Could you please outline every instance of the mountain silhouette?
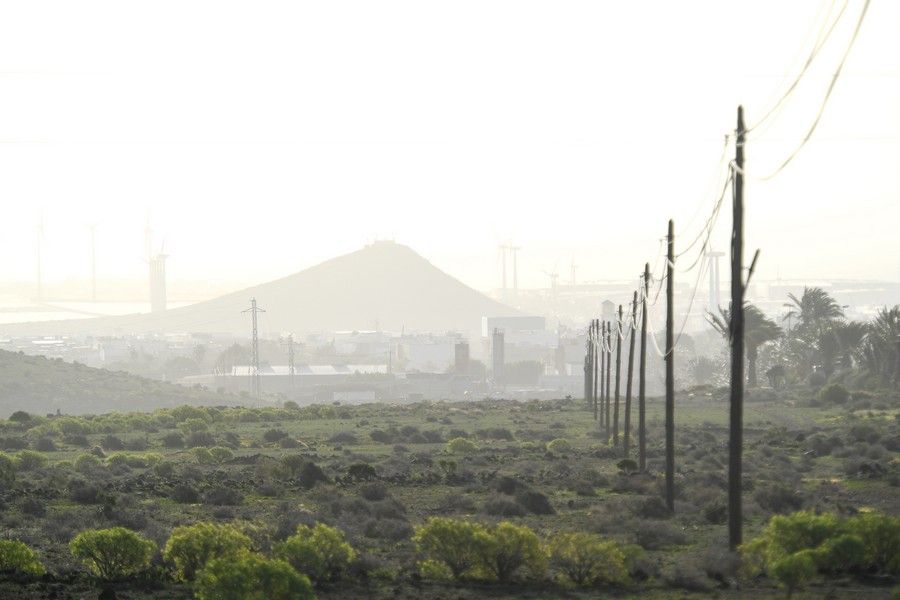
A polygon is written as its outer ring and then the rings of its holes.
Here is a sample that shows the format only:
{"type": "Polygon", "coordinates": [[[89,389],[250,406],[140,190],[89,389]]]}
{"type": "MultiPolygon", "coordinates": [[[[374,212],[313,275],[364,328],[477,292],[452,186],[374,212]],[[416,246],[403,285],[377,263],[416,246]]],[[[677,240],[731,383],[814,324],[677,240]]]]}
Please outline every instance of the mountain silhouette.
{"type": "Polygon", "coordinates": [[[295,274],[213,299],[163,312],[83,319],[1,325],[0,332],[9,335],[90,334],[95,335],[118,335],[157,332],[223,333],[245,335],[250,332],[250,315],[241,312],[250,307],[250,298],[256,298],[258,306],[266,312],[259,315],[260,334],[286,332],[301,333],[346,330],[432,331],[437,332],[452,330],[470,332],[480,330],[481,316],[511,316],[521,314],[516,310],[491,299],[443,272],[407,246],[391,242],[376,242],[356,251],[324,262],[295,274]]]}

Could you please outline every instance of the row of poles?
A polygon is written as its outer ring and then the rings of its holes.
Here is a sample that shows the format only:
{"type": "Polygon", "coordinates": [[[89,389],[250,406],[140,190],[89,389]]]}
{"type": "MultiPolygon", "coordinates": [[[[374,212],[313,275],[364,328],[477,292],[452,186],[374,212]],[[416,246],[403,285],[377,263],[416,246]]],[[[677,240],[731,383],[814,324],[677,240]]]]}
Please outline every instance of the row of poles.
{"type": "MultiPolygon", "coordinates": [[[[743,275],[743,175],[745,130],[742,107],[738,107],[735,156],[731,164],[732,171],[731,302],[729,333],[731,356],[731,383],[729,404],[728,519],[729,545],[734,550],[742,542],[742,504],[741,500],[744,356],[744,299],[746,288],[743,275]]],[[[593,319],[589,325],[584,370],[584,391],[586,404],[608,440],[616,449],[620,445],[620,398],[623,342],[626,335],[623,306],[619,304],[617,322],[593,319]]],[[[638,469],[646,472],[646,365],[650,264],[645,263],[640,290],[633,293],[625,384],[624,415],[621,442],[623,456],[630,459],[632,393],[638,313],[640,307],[640,341],[638,361],[638,469]]],[[[670,513],[675,511],[675,473],[674,290],[675,240],[673,220],[669,220],[666,241],[666,268],[665,379],[665,502],[670,513]]],[[[759,252],[749,270],[751,275],[759,252]]]]}

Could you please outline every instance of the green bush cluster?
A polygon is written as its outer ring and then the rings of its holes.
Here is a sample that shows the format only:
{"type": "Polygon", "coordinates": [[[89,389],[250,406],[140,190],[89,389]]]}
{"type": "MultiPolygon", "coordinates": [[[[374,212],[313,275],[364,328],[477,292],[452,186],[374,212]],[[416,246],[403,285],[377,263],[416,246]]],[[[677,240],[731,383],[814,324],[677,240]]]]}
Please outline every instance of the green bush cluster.
{"type": "Polygon", "coordinates": [[[614,542],[589,533],[560,533],[543,543],[531,528],[503,521],[491,527],[459,519],[435,517],[416,529],[413,539],[423,559],[420,563],[420,572],[427,578],[494,580],[504,582],[519,580],[540,580],[547,576],[548,566],[552,566],[555,574],[562,582],[581,586],[601,584],[619,585],[628,582],[627,558],[625,551],[614,542]]]}
{"type": "Polygon", "coordinates": [[[547,443],[546,447],[547,451],[557,454],[564,454],[572,451],[573,448],[571,442],[563,438],[557,438],[547,443]]]}
{"type": "MultiPolygon", "coordinates": [[[[204,523],[175,527],[163,550],[163,559],[172,566],[175,580],[193,584],[198,600],[281,600],[314,598],[310,579],[317,582],[336,581],[345,576],[357,554],[338,529],[321,524],[312,527],[300,526],[295,534],[276,546],[271,559],[254,551],[252,540],[235,525],[204,523]]],[[[104,580],[119,580],[139,574],[149,567],[158,549],[154,543],[133,531],[122,527],[81,531],[69,544],[72,555],[97,577],[104,580]]],[[[44,574],[44,570],[36,554],[23,543],[15,541],[0,541],[0,571],[16,571],[36,575],[44,574]]]]}
{"type": "Polygon", "coordinates": [[[77,535],[69,544],[72,555],[82,563],[91,573],[104,580],[117,580],[137,574],[147,569],[157,549],[153,542],[124,527],[116,527],[107,529],[86,530],[77,535]]]}
{"type": "Polygon", "coordinates": [[[209,562],[200,573],[195,584],[195,597],[199,600],[306,600],[315,598],[309,579],[304,575],[300,574],[285,561],[266,558],[257,554],[245,553],[240,555],[217,558],[209,562]]]}
{"type": "Polygon", "coordinates": [[[459,437],[446,442],[446,451],[451,454],[468,454],[476,451],[479,447],[474,442],[465,438],[459,437]]]}
{"type": "Polygon", "coordinates": [[[552,563],[562,577],[575,585],[622,584],[628,581],[625,552],[614,542],[589,533],[559,533],[549,541],[548,547],[552,563]]]}
{"type": "Polygon", "coordinates": [[[0,540],[0,572],[13,572],[37,576],[43,575],[45,571],[44,567],[36,553],[23,542],[16,540],[0,540]]]}
{"type": "Polygon", "coordinates": [[[295,569],[317,582],[339,580],[345,575],[356,554],[351,545],[347,543],[342,532],[334,528],[320,523],[312,527],[302,525],[298,526],[296,533],[277,545],[274,550],[275,556],[287,562],[295,569]]]}
{"type": "Polygon", "coordinates": [[[821,388],[817,394],[819,400],[824,403],[829,404],[845,404],[850,398],[850,392],[842,385],[838,383],[831,383],[821,388]]]}
{"type": "Polygon", "coordinates": [[[232,525],[209,523],[205,523],[176,527],[168,539],[163,552],[163,558],[175,566],[175,577],[182,581],[191,581],[204,566],[213,559],[232,557],[242,553],[249,552],[252,548],[252,543],[249,537],[232,525]]]}
{"type": "Polygon", "coordinates": [[[37,469],[46,465],[47,459],[45,456],[38,452],[30,450],[21,450],[14,455],[14,463],[17,471],[28,471],[37,469]]]}
{"type": "Polygon", "coordinates": [[[211,448],[201,446],[192,448],[191,452],[199,464],[206,465],[221,464],[230,460],[235,456],[229,448],[221,446],[215,446],[211,448]]]}
{"type": "Polygon", "coordinates": [[[816,514],[807,510],[773,517],[759,537],[743,545],[741,549],[747,573],[751,575],[766,573],[780,583],[790,594],[818,574],[833,576],[847,573],[866,572],[897,574],[900,570],[900,518],[876,513],[864,513],[842,519],[833,514],[816,514]]]}
{"type": "Polygon", "coordinates": [[[295,535],[276,545],[271,559],[254,552],[253,543],[248,536],[233,525],[209,523],[198,523],[193,525],[177,527],[172,533],[164,549],[163,558],[173,566],[176,579],[186,582],[193,582],[199,599],[231,599],[235,600],[313,598],[310,579],[317,582],[336,581],[344,577],[357,554],[339,530],[322,524],[313,527],[299,526],[295,535]]]}

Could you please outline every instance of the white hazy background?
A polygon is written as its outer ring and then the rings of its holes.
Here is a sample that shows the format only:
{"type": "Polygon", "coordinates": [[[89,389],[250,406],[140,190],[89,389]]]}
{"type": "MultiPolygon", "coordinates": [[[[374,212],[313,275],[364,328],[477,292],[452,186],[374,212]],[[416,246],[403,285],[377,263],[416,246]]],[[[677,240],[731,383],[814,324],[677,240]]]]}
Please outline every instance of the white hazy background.
{"type": "MultiPolygon", "coordinates": [[[[143,227],[149,210],[157,246],[165,240],[171,278],[260,282],[304,268],[378,238],[396,238],[470,285],[484,289],[499,286],[497,245],[510,240],[521,246],[520,286],[544,286],[554,265],[567,282],[573,256],[581,279],[636,277],[644,261],[653,259],[670,215],[683,242],[691,240],[714,203],[713,187],[724,134],[734,129],[736,106],[743,102],[750,125],[770,106],[797,73],[829,11],[834,18],[841,1],[580,2],[474,1],[432,2],[132,2],[0,1],[0,280],[34,281],[36,226],[43,212],[45,280],[88,277],[88,224],[97,223],[98,277],[145,277],[143,227]]],[[[784,172],[769,183],[750,181],[747,187],[747,248],[764,250],[758,276],[898,279],[900,264],[900,1],[875,0],[814,138],[784,172]]],[[[810,125],[863,4],[852,0],[839,26],[777,121],[746,148],[749,174],[766,174],[791,151],[810,125]]],[[[714,241],[727,250],[728,205],[714,241]]]]}

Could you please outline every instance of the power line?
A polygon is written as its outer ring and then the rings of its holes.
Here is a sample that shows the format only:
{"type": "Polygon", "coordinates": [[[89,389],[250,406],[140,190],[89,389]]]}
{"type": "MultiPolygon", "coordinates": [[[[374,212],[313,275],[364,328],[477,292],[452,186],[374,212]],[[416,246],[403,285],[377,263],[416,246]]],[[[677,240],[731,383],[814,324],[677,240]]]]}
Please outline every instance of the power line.
{"type": "MultiPolygon", "coordinates": [[[[721,154],[717,162],[717,166],[714,174],[714,178],[703,195],[715,193],[716,185],[722,173],[723,166],[726,166],[728,162],[727,155],[731,134],[724,135],[724,141],[721,154]]],[[[690,230],[697,218],[701,213],[704,206],[702,201],[698,206],[693,215],[684,229],[686,231],[690,230]]],[[[697,237],[679,254],[676,257],[687,252],[695,243],[702,233],[702,229],[697,237]]],[[[679,236],[683,235],[679,232],[679,236]]]]}
{"type": "Polygon", "coordinates": [[[675,340],[673,348],[677,346],[686,327],[686,325],[690,317],[692,309],[700,283],[705,273],[708,263],[705,261],[701,263],[701,267],[698,271],[696,280],[691,294],[688,306],[685,316],[675,340]]]}
{"type": "Polygon", "coordinates": [[[706,227],[706,235],[697,257],[689,267],[681,272],[689,272],[695,268],[697,264],[702,262],[709,244],[710,239],[719,215],[728,187],[732,180],[733,176],[730,172],[723,185],[721,193],[717,201],[706,227]]]}
{"type": "Polygon", "coordinates": [[[696,237],[686,249],[676,255],[676,258],[680,258],[684,255],[702,238],[704,233],[706,233],[706,239],[704,245],[709,240],[709,233],[714,225],[718,214],[726,191],[731,179],[730,170],[729,168],[729,175],[726,177],[721,190],[714,204],[712,213],[696,237]]]}
{"type": "Polygon", "coordinates": [[[825,27],[828,22],[830,11],[823,22],[817,39],[806,61],[798,74],[792,83],[782,95],[764,115],[752,126],[745,131],[748,133],[754,130],[768,120],[783,104],[792,93],[793,93],[822,48],[825,45],[841,19],[850,1],[846,0],[837,16],[829,28],[825,32],[825,27]]]}
{"type": "Polygon", "coordinates": [[[797,155],[809,140],[817,128],[832,93],[835,87],[845,63],[857,38],[869,6],[870,0],[865,1],[855,28],[844,53],[833,75],[818,112],[807,133],[801,142],[789,156],[771,173],[758,179],[765,181],[773,178],[779,174],[797,155]]]}

